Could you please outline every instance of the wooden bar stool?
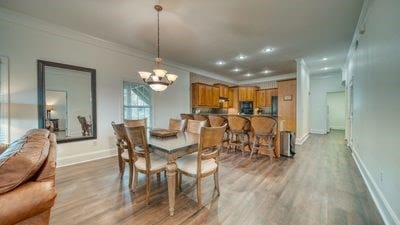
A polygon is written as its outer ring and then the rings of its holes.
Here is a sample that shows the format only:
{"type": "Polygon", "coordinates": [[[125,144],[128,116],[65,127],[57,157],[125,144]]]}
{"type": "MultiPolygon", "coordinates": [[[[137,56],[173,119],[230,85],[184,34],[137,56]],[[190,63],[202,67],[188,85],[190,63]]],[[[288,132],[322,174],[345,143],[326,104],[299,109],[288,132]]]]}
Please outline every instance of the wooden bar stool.
{"type": "Polygon", "coordinates": [[[250,120],[247,118],[242,116],[234,115],[229,115],[228,118],[228,125],[230,129],[230,138],[228,148],[228,152],[233,146],[236,151],[238,147],[239,147],[242,152],[242,155],[244,155],[244,151],[246,144],[250,149],[250,138],[249,134],[250,128],[250,120]]]}
{"type": "Polygon", "coordinates": [[[251,159],[254,153],[258,153],[261,147],[262,148],[266,148],[267,151],[271,161],[274,155],[275,145],[274,146],[277,126],[277,122],[274,118],[270,117],[262,116],[253,116],[251,119],[251,125],[253,133],[253,144],[250,156],[250,160],[251,159]]]}

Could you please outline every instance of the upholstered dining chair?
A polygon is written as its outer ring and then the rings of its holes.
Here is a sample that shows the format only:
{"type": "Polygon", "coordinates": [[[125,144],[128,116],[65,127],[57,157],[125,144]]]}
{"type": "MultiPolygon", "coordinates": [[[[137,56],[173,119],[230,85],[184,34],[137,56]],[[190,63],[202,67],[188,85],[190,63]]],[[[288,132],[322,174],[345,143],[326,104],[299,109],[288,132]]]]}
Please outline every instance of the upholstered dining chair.
{"type": "Polygon", "coordinates": [[[196,178],[197,190],[197,199],[199,209],[202,205],[201,184],[201,179],[210,175],[214,175],[214,182],[218,195],[220,194],[219,181],[219,154],[222,142],[227,125],[220,127],[203,127],[201,128],[199,144],[198,145],[198,151],[195,153],[181,157],[176,161],[178,173],[178,185],[181,189],[182,178],[182,174],[192,177],[196,178]]]}
{"type": "Polygon", "coordinates": [[[180,114],[181,119],[187,120],[192,119],[190,120],[194,120],[194,118],[192,114],[187,114],[181,113],[183,114],[180,114]]]}
{"type": "Polygon", "coordinates": [[[247,118],[242,116],[236,115],[229,115],[228,118],[228,125],[230,129],[230,136],[228,150],[232,149],[233,146],[236,151],[237,148],[241,149],[242,155],[244,155],[244,150],[247,145],[250,149],[250,137],[249,133],[250,129],[250,120],[247,118]]]}
{"type": "Polygon", "coordinates": [[[270,117],[262,116],[253,116],[251,119],[251,124],[253,135],[253,144],[250,156],[250,160],[251,159],[254,153],[258,153],[260,148],[265,148],[267,151],[271,161],[274,155],[275,145],[275,139],[277,126],[277,122],[276,119],[270,117]]]}
{"type": "Polygon", "coordinates": [[[147,118],[142,119],[132,120],[125,119],[124,122],[125,125],[130,127],[143,126],[146,128],[147,126],[147,118]]]}
{"type": "Polygon", "coordinates": [[[116,136],[116,141],[118,156],[117,154],[118,160],[119,170],[121,177],[122,178],[124,174],[125,167],[125,163],[129,163],[129,185],[130,189],[132,187],[133,173],[133,156],[128,150],[128,140],[125,128],[125,126],[123,123],[119,124],[112,122],[111,124],[113,128],[115,136],[116,136]]]}
{"type": "Polygon", "coordinates": [[[175,119],[171,118],[169,121],[169,129],[174,130],[181,131],[179,132],[184,132],[186,128],[186,120],[182,119],[183,120],[179,119],[175,119]]]}
{"type": "Polygon", "coordinates": [[[133,190],[135,193],[138,182],[138,172],[142,173],[146,175],[146,201],[149,205],[150,188],[151,182],[151,175],[156,174],[159,182],[160,178],[160,173],[166,171],[166,167],[167,161],[163,158],[154,153],[150,152],[150,150],[147,141],[146,128],[143,126],[135,126],[137,127],[129,126],[125,126],[126,131],[128,138],[128,149],[132,154],[134,158],[134,171],[135,173],[133,186],[133,190]]]}
{"type": "Polygon", "coordinates": [[[193,116],[194,120],[202,121],[206,121],[206,122],[205,126],[208,127],[210,126],[209,122],[208,117],[207,115],[194,114],[193,116]]]}
{"type": "Polygon", "coordinates": [[[194,120],[190,120],[190,118],[187,122],[187,127],[186,131],[190,133],[200,134],[201,128],[205,126],[207,122],[206,120],[202,121],[194,120]]]}
{"type": "MultiPolygon", "coordinates": [[[[224,125],[228,123],[227,118],[223,116],[217,115],[210,115],[208,116],[209,122],[211,127],[219,127],[224,125]]],[[[226,144],[229,145],[229,128],[228,126],[225,132],[223,142],[223,147],[225,143],[226,144]]]]}

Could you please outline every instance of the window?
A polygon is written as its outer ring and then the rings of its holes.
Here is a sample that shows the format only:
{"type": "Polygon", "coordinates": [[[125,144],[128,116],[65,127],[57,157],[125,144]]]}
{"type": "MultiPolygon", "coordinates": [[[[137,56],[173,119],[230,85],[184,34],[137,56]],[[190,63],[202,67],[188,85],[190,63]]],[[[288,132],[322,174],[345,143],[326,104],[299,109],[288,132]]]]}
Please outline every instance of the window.
{"type": "Polygon", "coordinates": [[[8,59],[5,57],[0,56],[0,143],[9,143],[10,139],[10,133],[9,126],[10,128],[9,113],[9,82],[8,63],[8,59]]]}
{"type": "Polygon", "coordinates": [[[151,127],[152,123],[151,92],[150,87],[144,84],[140,84],[129,82],[123,81],[124,106],[123,107],[124,119],[140,119],[147,118],[147,127],[151,127]]]}

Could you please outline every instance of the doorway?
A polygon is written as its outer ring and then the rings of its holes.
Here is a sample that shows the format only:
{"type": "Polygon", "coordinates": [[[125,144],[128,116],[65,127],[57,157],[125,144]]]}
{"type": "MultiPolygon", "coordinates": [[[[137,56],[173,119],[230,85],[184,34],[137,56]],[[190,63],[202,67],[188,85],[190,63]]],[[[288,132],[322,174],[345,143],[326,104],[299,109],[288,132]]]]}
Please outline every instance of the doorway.
{"type": "Polygon", "coordinates": [[[336,130],[345,130],[345,94],[344,90],[339,92],[328,92],[327,95],[327,127],[328,133],[331,129],[336,130]]]}

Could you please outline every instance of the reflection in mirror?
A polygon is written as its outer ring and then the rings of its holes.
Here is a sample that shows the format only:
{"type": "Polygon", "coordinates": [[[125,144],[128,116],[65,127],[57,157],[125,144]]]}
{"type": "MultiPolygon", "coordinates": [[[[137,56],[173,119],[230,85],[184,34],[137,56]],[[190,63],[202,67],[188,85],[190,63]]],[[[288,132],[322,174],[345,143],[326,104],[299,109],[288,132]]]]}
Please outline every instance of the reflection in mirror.
{"type": "Polygon", "coordinates": [[[39,61],[39,86],[42,85],[39,89],[39,122],[40,126],[48,129],[56,134],[58,142],[64,142],[96,138],[95,109],[95,70],[91,69],[49,62],[39,61]]]}

